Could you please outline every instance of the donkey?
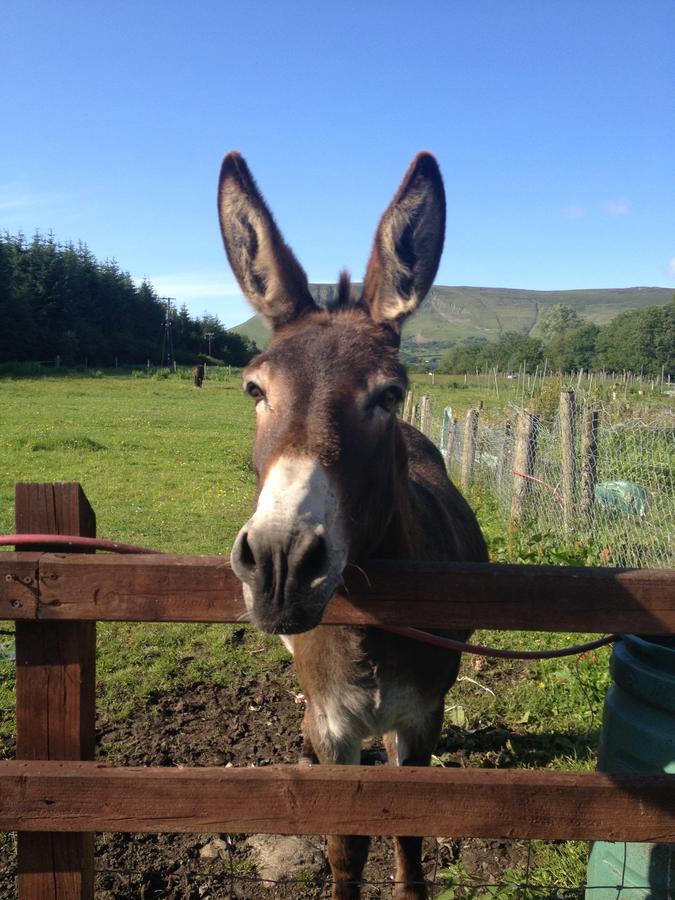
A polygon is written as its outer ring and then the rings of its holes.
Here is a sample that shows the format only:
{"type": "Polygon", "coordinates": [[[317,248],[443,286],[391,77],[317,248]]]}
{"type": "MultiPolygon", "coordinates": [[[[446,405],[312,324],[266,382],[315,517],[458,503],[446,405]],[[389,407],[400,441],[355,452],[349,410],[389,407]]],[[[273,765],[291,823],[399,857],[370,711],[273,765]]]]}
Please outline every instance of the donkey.
{"type": "Polygon", "coordinates": [[[205,375],[205,369],[204,364],[196,364],[192,369],[193,383],[195,387],[201,388],[205,375]]]}
{"type": "MultiPolygon", "coordinates": [[[[327,764],[359,764],[362,740],[382,735],[391,764],[428,765],[442,726],[445,693],[457,678],[460,655],[371,627],[320,626],[322,616],[347,567],[375,558],[484,561],[487,555],[482,533],[469,506],[448,478],[441,454],[427,438],[395,415],[407,389],[407,373],[398,356],[402,323],[424,300],[437,271],[445,235],[445,194],[436,158],[424,151],[414,158],[396,195],[379,223],[360,298],[353,298],[348,274],[342,272],[335,302],[325,309],[316,306],[304,271],[287,246],[242,157],[233,151],[222,162],[218,195],[220,226],[228,259],[245,296],[274,329],[270,344],[244,370],[244,387],[255,403],[256,423],[253,460],[259,483],[255,512],[238,533],[231,555],[232,568],[240,580],[250,620],[262,630],[279,635],[293,654],[305,705],[302,760],[327,764]]],[[[364,836],[332,836],[327,840],[335,900],[357,899],[370,839],[364,836]]],[[[396,838],[396,900],[427,898],[421,859],[421,838],[396,838]]],[[[467,631],[447,633],[465,640],[467,631]]]]}

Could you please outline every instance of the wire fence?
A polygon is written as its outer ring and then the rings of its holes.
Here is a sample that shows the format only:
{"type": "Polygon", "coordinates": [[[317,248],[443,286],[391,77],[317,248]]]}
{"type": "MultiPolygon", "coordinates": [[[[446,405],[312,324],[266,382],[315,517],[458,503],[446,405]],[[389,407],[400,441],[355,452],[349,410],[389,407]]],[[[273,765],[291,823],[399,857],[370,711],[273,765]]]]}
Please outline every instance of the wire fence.
{"type": "Polygon", "coordinates": [[[458,421],[450,408],[433,410],[429,396],[407,402],[404,417],[430,437],[444,455],[450,476],[465,490],[478,487],[490,493],[505,522],[527,530],[533,541],[550,534],[571,544],[583,542],[596,564],[629,567],[672,568],[675,555],[675,490],[673,474],[675,459],[675,411],[670,408],[639,417],[622,408],[619,413],[613,404],[577,403],[573,390],[563,391],[557,411],[549,417],[537,416],[529,409],[513,404],[488,418],[479,410],[470,410],[458,421]]]}
{"type": "MultiPolygon", "coordinates": [[[[332,881],[328,864],[325,838],[294,838],[309,843],[311,851],[319,847],[319,857],[311,865],[273,877],[257,871],[250,859],[242,858],[237,852],[238,836],[210,836],[205,848],[215,844],[223,847],[216,860],[199,862],[176,855],[170,863],[159,856],[154,863],[147,863],[147,853],[154,848],[151,835],[125,836],[126,845],[124,857],[112,867],[97,857],[94,876],[96,900],[214,900],[259,900],[264,897],[274,900],[328,900],[332,894],[332,881]],[[146,838],[142,845],[135,842],[140,838],[146,838]]],[[[674,895],[668,891],[661,897],[653,892],[653,885],[639,885],[633,880],[628,887],[615,884],[565,884],[562,879],[555,882],[537,881],[535,865],[537,841],[502,841],[482,842],[428,838],[425,842],[425,884],[430,898],[437,900],[474,900],[481,897],[496,900],[603,900],[608,897],[650,897],[656,900],[669,900],[674,895]],[[518,858],[518,864],[509,866],[497,878],[489,871],[473,845],[479,843],[485,857],[489,854],[504,861],[518,858]],[[467,866],[460,862],[462,854],[474,860],[467,866]],[[449,854],[453,861],[445,869],[443,861],[449,854]]],[[[378,876],[363,878],[360,884],[362,900],[394,900],[397,885],[393,877],[378,876]]],[[[0,898],[15,897],[15,872],[0,872],[0,898]]],[[[675,879],[675,859],[671,859],[671,868],[675,879]]],[[[279,836],[281,842],[289,839],[279,836]]]]}

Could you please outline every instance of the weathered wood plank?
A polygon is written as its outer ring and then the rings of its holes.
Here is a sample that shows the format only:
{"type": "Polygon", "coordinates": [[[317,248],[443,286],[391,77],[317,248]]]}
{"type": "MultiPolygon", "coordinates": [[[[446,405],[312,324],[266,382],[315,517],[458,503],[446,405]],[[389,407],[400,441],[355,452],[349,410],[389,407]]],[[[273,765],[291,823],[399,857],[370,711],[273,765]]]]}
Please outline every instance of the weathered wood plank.
{"type": "MultiPolygon", "coordinates": [[[[95,663],[96,625],[94,621],[17,621],[16,630],[17,758],[26,760],[93,759],[95,728],[95,663]]],[[[20,900],[86,900],[93,897],[93,834],[53,833],[60,830],[49,827],[47,831],[31,834],[20,832],[18,838],[18,890],[20,900]]],[[[18,533],[73,534],[94,537],[96,532],[95,516],[79,484],[73,483],[17,484],[16,489],[16,529],[18,533]]]]}
{"type": "Polygon", "coordinates": [[[1,552],[0,557],[0,619],[37,619],[37,586],[39,553],[27,553],[1,552]]]}
{"type": "Polygon", "coordinates": [[[149,556],[67,556],[60,554],[50,554],[43,557],[40,564],[41,588],[40,619],[72,619],[178,621],[239,621],[246,614],[241,583],[231,570],[228,559],[221,557],[173,556],[168,554],[149,556]]]}
{"type": "MultiPolygon", "coordinates": [[[[96,517],[80,485],[74,482],[55,482],[53,483],[17,483],[15,487],[15,521],[17,534],[68,534],[89,537],[96,537],[96,517]]],[[[38,545],[24,545],[26,550],[39,550],[43,552],[51,549],[49,544],[42,543],[38,545]]],[[[59,550],[59,546],[53,548],[59,550]]]]}
{"type": "Polygon", "coordinates": [[[325,766],[275,766],[256,768],[108,768],[97,763],[55,762],[0,762],[0,829],[46,829],[139,832],[241,832],[301,834],[346,833],[398,835],[457,835],[489,838],[592,839],[668,842],[675,840],[675,775],[621,776],[598,773],[397,767],[325,766]]]}
{"type": "MultiPolygon", "coordinates": [[[[323,620],[327,624],[415,625],[429,628],[458,627],[581,632],[611,631],[656,634],[675,633],[675,590],[672,570],[628,570],[411,561],[372,563],[365,576],[357,572],[351,573],[347,587],[333,599],[323,620]]],[[[92,556],[49,554],[40,559],[40,619],[80,620],[185,621],[238,622],[246,615],[240,584],[223,557],[145,556],[92,556]]]]}

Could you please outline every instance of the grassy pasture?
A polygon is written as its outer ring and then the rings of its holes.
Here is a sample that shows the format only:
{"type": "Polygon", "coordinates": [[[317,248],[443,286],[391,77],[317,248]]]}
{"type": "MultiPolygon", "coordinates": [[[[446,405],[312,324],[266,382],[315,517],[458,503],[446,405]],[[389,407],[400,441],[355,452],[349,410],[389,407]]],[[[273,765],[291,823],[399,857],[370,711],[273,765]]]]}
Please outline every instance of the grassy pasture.
{"type": "MultiPolygon", "coordinates": [[[[202,390],[194,389],[190,380],[177,378],[136,378],[122,376],[98,378],[82,377],[0,380],[1,433],[0,438],[0,531],[12,532],[15,481],[80,481],[96,512],[99,536],[177,553],[228,554],[237,530],[249,514],[255,481],[249,462],[253,423],[249,401],[243,396],[238,375],[226,380],[207,382],[202,390]]],[[[261,658],[231,644],[231,629],[199,625],[138,625],[115,623],[99,626],[98,667],[101,704],[114,715],[123,716],[129,708],[182,676],[224,679],[234,672],[261,666],[261,658]]],[[[13,731],[13,683],[10,663],[0,663],[0,753],[13,731]]],[[[274,641],[268,641],[272,660],[279,651],[274,641]]]]}
{"type": "Polygon", "coordinates": [[[432,400],[435,417],[440,417],[444,407],[451,406],[454,416],[461,422],[469,408],[477,408],[482,401],[485,406],[481,417],[488,423],[503,421],[510,414],[506,411],[512,406],[528,407],[545,419],[551,419],[557,410],[561,391],[571,387],[577,391],[577,402],[602,408],[605,421],[618,422],[639,418],[648,421],[674,408],[673,397],[665,393],[666,387],[656,386],[652,390],[651,381],[632,381],[627,385],[617,386],[613,379],[583,376],[577,385],[577,378],[562,374],[513,377],[498,373],[496,377],[491,372],[476,375],[422,374],[414,374],[409,378],[416,398],[427,393],[432,400]]]}
{"type": "MultiPolygon", "coordinates": [[[[254,419],[250,400],[243,395],[238,375],[207,381],[201,390],[194,389],[190,380],[179,377],[81,377],[0,379],[0,530],[12,532],[14,482],[71,480],[81,482],[97,514],[99,536],[180,553],[227,554],[238,529],[249,514],[255,483],[249,461],[254,419]]],[[[608,682],[608,651],[603,649],[583,658],[535,663],[499,662],[465,658],[460,682],[448,696],[445,733],[436,764],[448,764],[459,747],[467,751],[467,765],[550,766],[554,768],[592,769],[603,695],[608,682]]],[[[98,703],[108,718],[122,717],[156,693],[189,679],[215,683],[275,665],[284,652],[279,642],[256,634],[251,640],[232,639],[235,626],[103,623],[98,626],[98,703]]],[[[535,845],[530,883],[561,881],[578,884],[584,881],[584,845],[535,845]]],[[[10,754],[13,728],[13,664],[0,656],[0,757],[10,754]]],[[[526,649],[564,645],[569,636],[482,632],[476,637],[480,642],[526,649]]],[[[450,404],[459,410],[480,399],[481,385],[454,387],[452,376],[431,388],[439,406],[450,404]]],[[[478,494],[473,499],[496,558],[504,559],[504,536],[499,534],[490,502],[478,494]]],[[[429,379],[418,377],[418,390],[426,390],[429,379]]],[[[9,638],[0,636],[0,646],[8,647],[9,638]]]]}

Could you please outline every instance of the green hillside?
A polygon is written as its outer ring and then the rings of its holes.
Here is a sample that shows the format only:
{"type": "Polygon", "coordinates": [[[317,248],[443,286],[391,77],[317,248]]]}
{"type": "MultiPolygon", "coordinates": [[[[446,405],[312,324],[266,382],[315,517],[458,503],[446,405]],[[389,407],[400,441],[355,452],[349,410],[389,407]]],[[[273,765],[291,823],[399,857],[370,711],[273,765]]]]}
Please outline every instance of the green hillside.
{"type": "MultiPolygon", "coordinates": [[[[438,286],[433,287],[415,316],[408,320],[403,330],[402,353],[407,362],[438,360],[449,347],[468,338],[494,340],[507,331],[537,335],[537,324],[542,312],[554,304],[563,303],[572,306],[581,316],[598,325],[606,324],[622,311],[669,303],[673,293],[671,289],[653,287],[560,291],[533,291],[516,289],[438,286]]],[[[259,347],[264,347],[271,331],[258,315],[230,330],[254,340],[259,347]]],[[[330,302],[335,290],[335,285],[314,284],[309,287],[320,303],[330,302]]]]}

